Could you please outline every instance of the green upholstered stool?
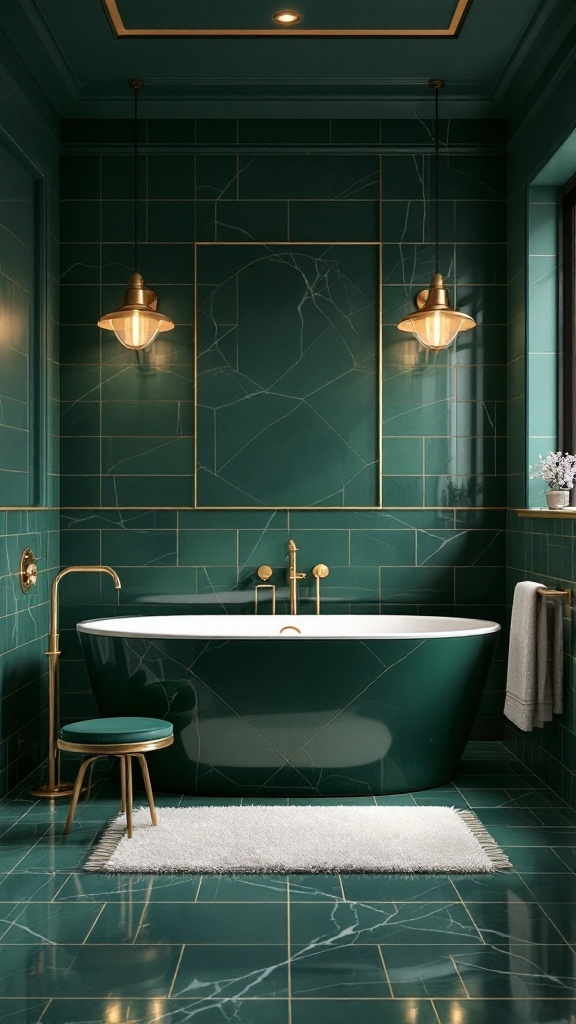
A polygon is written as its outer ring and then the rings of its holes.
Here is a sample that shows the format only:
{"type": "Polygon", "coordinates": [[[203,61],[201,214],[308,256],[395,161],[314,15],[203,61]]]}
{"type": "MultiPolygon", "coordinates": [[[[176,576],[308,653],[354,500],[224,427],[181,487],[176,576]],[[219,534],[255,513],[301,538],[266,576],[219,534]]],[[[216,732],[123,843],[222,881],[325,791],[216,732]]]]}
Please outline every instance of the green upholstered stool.
{"type": "Polygon", "coordinates": [[[58,749],[87,754],[79,769],[71,799],[69,811],[64,830],[64,835],[70,831],[86,770],[99,758],[113,756],[117,757],[120,763],[121,779],[121,810],[126,813],[128,838],[132,837],[133,796],[132,783],[132,758],[137,758],[140,764],[153,825],[158,824],[148,769],[144,753],[171,745],[173,741],[173,724],[158,719],[134,717],[116,717],[83,721],[64,726],[60,731],[58,749]]]}

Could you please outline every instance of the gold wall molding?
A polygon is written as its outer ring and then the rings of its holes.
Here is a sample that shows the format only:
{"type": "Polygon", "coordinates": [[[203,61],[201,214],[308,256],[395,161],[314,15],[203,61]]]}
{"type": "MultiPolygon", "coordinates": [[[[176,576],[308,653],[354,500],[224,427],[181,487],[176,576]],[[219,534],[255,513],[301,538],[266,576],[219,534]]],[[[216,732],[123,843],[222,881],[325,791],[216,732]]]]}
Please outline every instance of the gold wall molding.
{"type": "Polygon", "coordinates": [[[143,38],[250,37],[329,37],[360,38],[365,37],[454,39],[458,36],[473,0],[454,0],[454,10],[448,26],[444,28],[320,28],[308,29],[299,27],[283,28],[278,25],[265,28],[137,28],[126,28],[119,6],[120,0],[102,0],[103,7],[116,38],[143,38]]]}

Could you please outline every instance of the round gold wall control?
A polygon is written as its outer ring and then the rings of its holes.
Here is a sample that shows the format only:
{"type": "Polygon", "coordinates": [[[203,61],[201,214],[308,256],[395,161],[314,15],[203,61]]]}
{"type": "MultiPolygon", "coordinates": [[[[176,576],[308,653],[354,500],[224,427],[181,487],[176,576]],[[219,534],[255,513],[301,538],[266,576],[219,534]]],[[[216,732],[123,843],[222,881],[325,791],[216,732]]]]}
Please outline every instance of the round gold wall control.
{"type": "Polygon", "coordinates": [[[263,565],[258,568],[257,573],[258,577],[264,581],[269,579],[273,574],[273,568],[267,565],[263,565]]]}
{"type": "Polygon", "coordinates": [[[38,572],[35,555],[29,547],[23,550],[21,555],[19,567],[19,573],[21,589],[25,594],[37,582],[38,572]]]}

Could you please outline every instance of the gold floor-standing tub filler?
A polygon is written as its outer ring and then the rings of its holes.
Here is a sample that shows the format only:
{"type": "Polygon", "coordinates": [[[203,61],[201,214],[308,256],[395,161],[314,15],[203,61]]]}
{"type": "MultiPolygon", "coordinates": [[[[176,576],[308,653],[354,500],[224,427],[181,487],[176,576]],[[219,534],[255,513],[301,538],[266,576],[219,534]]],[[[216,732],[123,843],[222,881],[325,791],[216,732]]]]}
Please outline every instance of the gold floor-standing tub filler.
{"type": "Polygon", "coordinates": [[[48,717],[48,782],[31,790],[31,796],[53,799],[60,797],[70,797],[74,789],[74,783],[60,781],[58,741],[59,711],[59,660],[60,656],[58,626],[58,587],[62,578],[71,573],[103,573],[112,577],[116,590],[121,590],[121,582],[115,571],[107,566],[69,566],[60,571],[54,579],[51,589],[49,643],[46,654],[49,660],[48,717]]]}

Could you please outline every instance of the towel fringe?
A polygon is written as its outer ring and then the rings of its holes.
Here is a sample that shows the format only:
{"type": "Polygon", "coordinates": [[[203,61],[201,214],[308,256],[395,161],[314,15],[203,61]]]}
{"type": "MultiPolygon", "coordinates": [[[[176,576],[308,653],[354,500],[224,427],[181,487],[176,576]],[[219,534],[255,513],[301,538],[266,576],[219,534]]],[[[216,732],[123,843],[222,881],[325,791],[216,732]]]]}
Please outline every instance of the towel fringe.
{"type": "MultiPolygon", "coordinates": [[[[84,865],[84,871],[105,872],[108,862],[115,852],[126,831],[126,814],[122,812],[112,819],[99,841],[97,846],[84,865]]],[[[143,809],[143,807],[133,808],[133,816],[143,809]]]]}
{"type": "Polygon", "coordinates": [[[509,869],[513,867],[512,863],[499,845],[495,841],[486,829],[473,811],[455,808],[460,818],[470,830],[490,860],[498,870],[509,869]]]}

